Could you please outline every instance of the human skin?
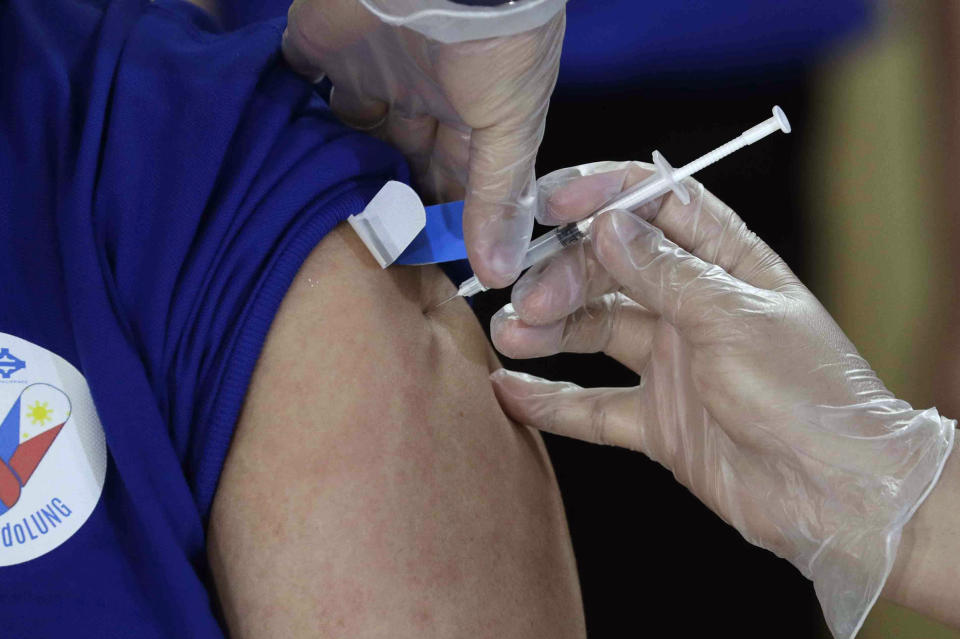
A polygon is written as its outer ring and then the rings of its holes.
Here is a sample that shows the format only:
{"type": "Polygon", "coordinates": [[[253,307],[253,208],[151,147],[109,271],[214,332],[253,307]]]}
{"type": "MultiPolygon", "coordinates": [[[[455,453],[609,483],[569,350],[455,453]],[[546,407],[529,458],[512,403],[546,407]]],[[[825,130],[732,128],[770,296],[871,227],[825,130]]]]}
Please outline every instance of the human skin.
{"type": "Polygon", "coordinates": [[[209,561],[229,633],[236,638],[275,637],[562,638],[586,636],[576,568],[559,491],[539,434],[510,422],[499,407],[487,377],[499,365],[472,312],[460,299],[426,315],[424,310],[455,292],[451,283],[434,267],[395,267],[382,271],[349,227],[341,226],[320,243],[300,270],[275,319],[255,371],[213,504],[208,541],[209,561]]]}
{"type": "Polygon", "coordinates": [[[960,576],[960,453],[956,450],[960,444],[955,442],[953,451],[947,461],[937,484],[924,502],[904,528],[901,542],[894,565],[883,592],[882,597],[960,629],[960,594],[957,587],[960,576]]]}

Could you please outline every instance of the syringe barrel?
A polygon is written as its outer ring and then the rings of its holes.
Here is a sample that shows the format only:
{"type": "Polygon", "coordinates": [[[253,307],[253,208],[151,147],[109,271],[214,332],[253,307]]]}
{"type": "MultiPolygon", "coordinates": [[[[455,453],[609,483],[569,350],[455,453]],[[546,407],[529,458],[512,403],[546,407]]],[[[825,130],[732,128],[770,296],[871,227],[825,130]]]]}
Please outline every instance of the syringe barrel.
{"type": "MultiPolygon", "coordinates": [[[[542,235],[531,242],[524,257],[522,269],[526,269],[557,254],[565,247],[578,242],[584,238],[595,215],[576,223],[572,223],[559,227],[542,235]]],[[[655,174],[601,207],[600,212],[613,209],[624,209],[631,210],[669,191],[670,187],[669,181],[655,174]]]]}
{"type": "Polygon", "coordinates": [[[559,227],[544,234],[532,241],[527,250],[523,260],[522,269],[526,269],[535,264],[547,259],[562,250],[566,244],[561,241],[562,231],[567,227],[559,227]]]}

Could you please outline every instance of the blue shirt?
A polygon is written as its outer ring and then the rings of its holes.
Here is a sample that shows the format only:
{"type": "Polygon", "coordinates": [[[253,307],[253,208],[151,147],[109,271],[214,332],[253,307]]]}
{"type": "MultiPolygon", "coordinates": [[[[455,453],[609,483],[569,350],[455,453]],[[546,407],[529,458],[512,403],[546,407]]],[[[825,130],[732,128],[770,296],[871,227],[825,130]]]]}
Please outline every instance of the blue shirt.
{"type": "Polygon", "coordinates": [[[107,446],[105,480],[86,521],[63,543],[30,560],[4,566],[4,554],[42,542],[70,506],[53,493],[69,476],[46,460],[71,444],[68,433],[82,403],[76,393],[37,383],[22,391],[22,401],[0,388],[0,463],[0,634],[4,637],[222,637],[207,587],[204,526],[251,373],[276,310],[299,266],[322,237],[347,216],[360,211],[387,179],[409,179],[401,157],[378,141],[340,126],[311,87],[285,66],[279,53],[282,19],[220,35],[201,11],[175,0],[106,2],[101,0],[1,0],[0,11],[0,385],[39,370],[24,352],[49,352],[71,364],[87,383],[107,446]],[[42,489],[52,491],[30,513],[24,500],[42,489]],[[62,425],[48,415],[71,405],[74,412],[62,425]]]}

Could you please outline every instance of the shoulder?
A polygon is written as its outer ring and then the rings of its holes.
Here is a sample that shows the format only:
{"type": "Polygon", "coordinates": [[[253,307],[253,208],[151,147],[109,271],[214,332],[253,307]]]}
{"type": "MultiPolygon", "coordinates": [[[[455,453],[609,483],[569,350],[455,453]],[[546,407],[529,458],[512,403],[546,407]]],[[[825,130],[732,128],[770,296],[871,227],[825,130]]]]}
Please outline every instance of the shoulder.
{"type": "Polygon", "coordinates": [[[342,227],[324,239],[301,269],[274,322],[257,368],[218,489],[210,522],[209,555],[230,629],[273,636],[369,636],[388,626],[394,636],[578,637],[584,630],[574,561],[559,493],[542,442],[531,430],[511,424],[498,407],[487,378],[496,361],[475,318],[462,300],[426,317],[423,310],[453,293],[453,287],[436,268],[379,268],[349,228],[342,227]]]}

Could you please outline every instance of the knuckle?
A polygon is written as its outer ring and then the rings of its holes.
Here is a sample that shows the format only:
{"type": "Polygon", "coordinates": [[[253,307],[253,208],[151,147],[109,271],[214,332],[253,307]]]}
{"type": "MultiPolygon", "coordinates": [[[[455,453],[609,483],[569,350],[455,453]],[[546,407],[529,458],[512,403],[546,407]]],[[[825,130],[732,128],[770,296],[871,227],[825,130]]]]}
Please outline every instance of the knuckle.
{"type": "Polygon", "coordinates": [[[541,412],[538,416],[535,411],[532,416],[539,421],[538,427],[549,432],[557,434],[563,434],[563,430],[561,426],[563,422],[561,414],[565,408],[558,402],[548,402],[545,409],[541,408],[541,412]]]}
{"type": "Polygon", "coordinates": [[[628,329],[625,325],[624,302],[629,299],[619,293],[612,293],[601,298],[596,311],[599,316],[601,325],[597,333],[598,350],[605,350],[609,347],[614,335],[628,329]]]}
{"type": "Polygon", "coordinates": [[[598,444],[605,445],[609,445],[608,436],[608,425],[609,417],[607,411],[599,401],[594,401],[590,417],[589,434],[590,440],[598,444]]]}

